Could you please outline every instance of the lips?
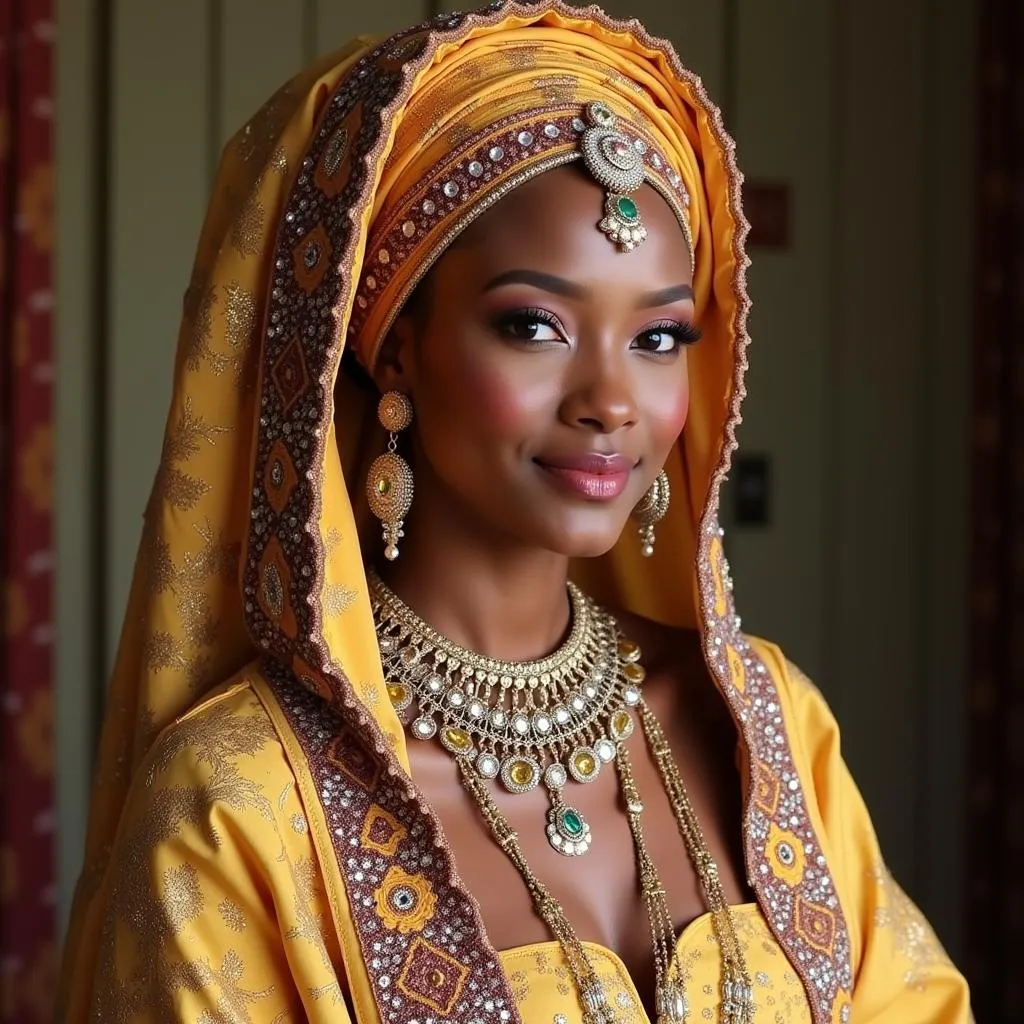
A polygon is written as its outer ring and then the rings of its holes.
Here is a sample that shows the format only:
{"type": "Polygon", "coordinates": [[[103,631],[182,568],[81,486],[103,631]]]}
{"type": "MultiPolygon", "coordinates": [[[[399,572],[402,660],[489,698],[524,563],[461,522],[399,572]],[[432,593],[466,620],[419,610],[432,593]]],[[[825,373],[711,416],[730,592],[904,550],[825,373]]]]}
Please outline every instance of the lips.
{"type": "Polygon", "coordinates": [[[626,488],[630,475],[636,464],[636,460],[621,454],[587,453],[579,456],[546,456],[535,459],[536,464],[560,487],[590,500],[607,501],[617,498],[626,488]]]}

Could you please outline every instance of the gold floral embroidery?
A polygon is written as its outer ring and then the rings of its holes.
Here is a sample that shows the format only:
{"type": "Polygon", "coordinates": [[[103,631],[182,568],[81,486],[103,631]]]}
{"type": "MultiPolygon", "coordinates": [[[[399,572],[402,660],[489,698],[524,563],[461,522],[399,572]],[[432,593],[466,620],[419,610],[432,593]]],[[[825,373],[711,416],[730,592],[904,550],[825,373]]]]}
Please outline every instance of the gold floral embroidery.
{"type": "Polygon", "coordinates": [[[165,871],[156,885],[152,872],[152,852],[190,826],[212,847],[221,841],[211,822],[209,808],[218,804],[240,813],[251,810],[267,818],[271,809],[258,782],[240,777],[232,757],[256,750],[269,734],[270,723],[263,715],[227,714],[228,702],[217,701],[169,730],[152,756],[150,787],[120,845],[117,861],[111,866],[107,918],[100,937],[97,991],[109,1020],[127,1023],[144,1010],[155,1019],[177,1019],[176,992],[184,986],[195,992],[207,987],[218,989],[218,1019],[249,1021],[247,1005],[271,991],[253,992],[239,986],[244,967],[234,954],[227,954],[218,969],[203,961],[176,962],[169,958],[173,934],[202,911],[206,901],[197,867],[187,864],[165,871]],[[175,755],[193,746],[197,762],[212,766],[211,776],[198,784],[162,787],[154,782],[175,755]],[[231,728],[223,728],[228,717],[236,718],[231,728]],[[213,714],[216,726],[204,720],[213,714]]]}
{"type": "Polygon", "coordinates": [[[283,146],[279,146],[272,155],[270,163],[270,169],[283,176],[287,174],[288,170],[288,164],[287,153],[283,146]]]}
{"type": "Polygon", "coordinates": [[[368,708],[376,708],[380,703],[380,695],[377,687],[372,681],[364,681],[359,684],[358,689],[361,699],[368,708]]]}
{"type": "Polygon", "coordinates": [[[343,537],[340,531],[335,527],[331,527],[326,533],[323,538],[325,555],[329,556],[334,553],[340,544],[342,543],[343,537]]]}
{"type": "Polygon", "coordinates": [[[422,930],[434,915],[437,899],[433,887],[423,874],[410,874],[394,864],[386,874],[381,884],[374,893],[374,898],[377,914],[385,927],[404,933],[422,930]]]}
{"type": "MultiPolygon", "coordinates": [[[[562,999],[575,1003],[575,993],[570,981],[570,975],[564,964],[557,962],[561,957],[560,952],[553,957],[547,952],[535,951],[528,954],[514,954],[505,960],[507,968],[526,959],[527,967],[508,971],[511,992],[523,1019],[533,1021],[530,1010],[536,1011],[536,1007],[529,1005],[534,981],[545,980],[538,983],[539,993],[534,997],[539,1005],[552,1006],[551,984],[562,999]]],[[[624,1024],[647,1024],[648,1019],[643,1009],[629,990],[629,984],[619,969],[604,956],[599,954],[594,962],[595,970],[608,999],[615,1011],[615,1020],[624,1024]]],[[[571,1019],[566,1014],[556,1013],[553,1018],[554,1024],[571,1019]]]]}
{"type": "Polygon", "coordinates": [[[236,387],[244,393],[255,386],[255,368],[252,364],[255,354],[255,336],[257,325],[257,308],[254,296],[235,281],[225,287],[225,334],[230,350],[227,354],[219,354],[212,360],[212,368],[216,374],[227,372],[234,376],[236,387]]]}
{"type": "Polygon", "coordinates": [[[224,1024],[225,1020],[237,1024],[251,1024],[252,1019],[248,1009],[249,1005],[266,998],[274,992],[274,985],[261,990],[245,989],[240,983],[246,969],[243,959],[233,950],[228,950],[224,955],[219,968],[213,968],[206,959],[186,962],[175,968],[174,973],[180,978],[177,987],[184,987],[196,991],[217,988],[220,994],[214,1011],[204,1010],[198,1019],[198,1024],[224,1024]]]}
{"type": "MultiPolygon", "coordinates": [[[[146,780],[148,786],[188,749],[198,763],[208,765],[214,772],[209,784],[211,789],[222,787],[221,779],[229,779],[234,787],[238,772],[234,759],[241,755],[254,756],[276,735],[270,719],[263,715],[240,715],[229,701],[215,701],[195,714],[184,719],[165,735],[151,760],[146,780]]],[[[271,820],[272,814],[268,800],[262,794],[262,787],[251,780],[238,778],[231,805],[255,809],[265,820],[271,820]]]]}
{"type": "Polygon", "coordinates": [[[154,511],[166,502],[179,511],[190,511],[211,488],[206,481],[188,474],[181,467],[198,453],[202,442],[214,446],[216,435],[227,433],[227,428],[208,425],[202,418],[193,412],[191,399],[186,397],[180,414],[165,436],[161,458],[149,504],[149,511],[154,511]]]}
{"type": "Polygon", "coordinates": [[[283,811],[290,795],[294,788],[294,782],[289,781],[283,788],[278,797],[277,806],[279,811],[283,811]]]}
{"type": "Polygon", "coordinates": [[[194,648],[211,647],[217,639],[220,623],[213,613],[205,587],[208,579],[215,576],[230,579],[236,575],[240,550],[238,544],[226,544],[206,525],[196,525],[195,529],[202,543],[198,550],[185,553],[179,566],[169,558],[169,549],[159,535],[150,540],[151,519],[143,543],[143,569],[152,594],[171,589],[177,596],[179,617],[184,635],[179,638],[166,631],[155,631],[145,639],[144,660],[149,671],[157,672],[170,668],[183,673],[192,688],[208,678],[207,656],[194,648]]]}
{"type": "Polygon", "coordinates": [[[258,194],[259,183],[258,181],[242,205],[231,228],[230,241],[234,249],[243,257],[259,255],[265,220],[265,211],[258,194]]]}
{"type": "MultiPolygon", "coordinates": [[[[740,943],[754,972],[755,1020],[783,1024],[812,1021],[802,982],[790,968],[780,946],[772,938],[766,922],[759,912],[742,910],[734,915],[735,930],[740,943]],[[778,961],[766,965],[773,970],[765,970],[758,959],[763,954],[778,961]]],[[[703,983],[698,990],[694,985],[695,978],[707,975],[707,968],[701,969],[702,950],[694,942],[680,948],[684,984],[688,987],[693,1016],[700,1007],[701,1019],[717,1020],[718,988],[710,983],[703,983]]],[[[714,961],[718,961],[718,954],[712,950],[719,944],[712,928],[703,937],[714,961]]]]}
{"type": "Polygon", "coordinates": [[[321,904],[322,891],[317,866],[311,858],[301,858],[294,863],[282,855],[287,864],[295,897],[294,908],[294,925],[286,931],[285,938],[290,941],[303,940],[312,944],[319,954],[325,967],[330,968],[331,964],[324,940],[323,921],[313,908],[321,904]]]}
{"type": "Polygon", "coordinates": [[[290,81],[276,92],[234,138],[232,145],[242,163],[253,165],[261,171],[273,160],[275,171],[279,169],[281,147],[279,143],[280,135],[287,123],[295,106],[298,93],[290,81]]]}
{"type": "Polygon", "coordinates": [[[895,880],[884,863],[879,862],[869,873],[879,888],[882,899],[874,914],[874,924],[881,929],[891,929],[894,949],[909,962],[903,976],[906,987],[918,991],[924,991],[930,980],[931,968],[949,962],[945,951],[924,916],[895,880]]]}
{"type": "Polygon", "coordinates": [[[561,964],[552,965],[549,957],[546,953],[538,952],[534,954],[534,966],[537,974],[553,974],[556,980],[556,990],[562,995],[567,995],[574,991],[568,968],[561,964]]]}
{"type": "Polygon", "coordinates": [[[324,612],[329,616],[336,616],[341,614],[354,602],[358,595],[356,591],[351,589],[340,583],[327,583],[324,589],[323,598],[324,612]]]}
{"type": "Polygon", "coordinates": [[[163,893],[161,899],[164,914],[172,929],[176,934],[187,923],[200,915],[204,906],[204,897],[200,886],[198,872],[194,865],[186,863],[176,868],[168,869],[163,873],[162,882],[163,893]]]}
{"type": "Polygon", "coordinates": [[[529,978],[527,972],[520,970],[509,973],[509,983],[513,997],[517,1004],[522,1004],[528,996],[530,991],[529,978]]]}
{"type": "Polygon", "coordinates": [[[227,927],[233,931],[238,932],[244,931],[247,926],[247,919],[242,909],[236,904],[228,898],[224,898],[218,905],[218,910],[227,927]]]}
{"type": "Polygon", "coordinates": [[[186,364],[193,372],[198,370],[208,352],[212,329],[213,309],[216,302],[216,290],[210,286],[210,276],[208,270],[201,270],[197,264],[183,299],[183,315],[185,332],[184,345],[184,352],[186,364]]]}
{"type": "Polygon", "coordinates": [[[314,1000],[318,1000],[322,999],[326,996],[330,996],[332,1005],[336,1005],[342,1002],[343,998],[339,984],[335,982],[314,987],[310,989],[310,994],[314,1000]]]}

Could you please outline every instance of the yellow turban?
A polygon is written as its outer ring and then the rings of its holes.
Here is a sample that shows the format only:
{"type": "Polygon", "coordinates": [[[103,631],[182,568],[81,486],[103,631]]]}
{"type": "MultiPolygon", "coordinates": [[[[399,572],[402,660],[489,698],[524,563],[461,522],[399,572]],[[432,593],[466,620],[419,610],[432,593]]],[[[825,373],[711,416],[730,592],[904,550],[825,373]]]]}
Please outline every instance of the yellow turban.
{"type": "MultiPolygon", "coordinates": [[[[365,264],[348,330],[363,363],[371,366],[393,318],[435,260],[472,219],[518,185],[551,168],[583,157],[588,137],[596,134],[622,150],[619,162],[655,187],[674,209],[692,250],[707,216],[696,155],[687,134],[685,111],[662,92],[644,89],[652,77],[642,61],[608,47],[587,35],[561,28],[536,25],[486,34],[466,43],[455,58],[434,64],[424,75],[397,122],[397,132],[374,197],[365,264]],[[608,120],[607,132],[591,124],[595,115],[608,120]]],[[[708,273],[695,282],[698,295],[707,296],[708,273]]]]}

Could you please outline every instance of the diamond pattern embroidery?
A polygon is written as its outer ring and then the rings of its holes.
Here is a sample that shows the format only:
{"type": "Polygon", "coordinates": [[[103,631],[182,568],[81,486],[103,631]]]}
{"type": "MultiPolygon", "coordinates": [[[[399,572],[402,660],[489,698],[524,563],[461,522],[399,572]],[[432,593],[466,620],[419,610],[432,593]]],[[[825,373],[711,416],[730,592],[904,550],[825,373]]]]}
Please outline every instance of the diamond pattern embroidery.
{"type": "Polygon", "coordinates": [[[398,988],[410,998],[427,1005],[443,1015],[448,1015],[455,1006],[469,972],[468,968],[421,937],[417,937],[411,945],[397,983],[398,988]]]}

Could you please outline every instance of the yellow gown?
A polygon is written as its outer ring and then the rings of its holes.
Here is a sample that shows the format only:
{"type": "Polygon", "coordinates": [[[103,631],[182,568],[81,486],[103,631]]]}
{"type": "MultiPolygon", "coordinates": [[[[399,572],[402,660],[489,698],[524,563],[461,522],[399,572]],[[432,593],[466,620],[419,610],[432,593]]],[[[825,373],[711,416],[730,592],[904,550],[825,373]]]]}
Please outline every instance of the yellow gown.
{"type": "MultiPolygon", "coordinates": [[[[718,490],[733,451],[746,363],[745,230],[732,145],[699,81],[640,27],[544,0],[442,17],[379,43],[359,40],[287,84],[234,139],[223,158],[185,303],[172,406],[109,699],[86,850],[64,957],[58,1019],[169,1022],[417,1022],[582,1024],[582,1012],[559,946],[552,941],[510,950],[485,932],[473,894],[464,890],[436,818],[411,779],[403,732],[382,676],[361,554],[365,465],[380,450],[369,399],[339,366],[344,339],[365,362],[407,284],[442,250],[436,243],[469,206],[426,212],[423,194],[446,195],[452,148],[474,144],[504,167],[459,185],[477,202],[507,174],[528,174],[573,157],[572,111],[598,97],[641,126],[651,173],[685,197],[702,342],[690,360],[692,411],[668,469],[675,496],[652,559],[642,559],[632,538],[573,573],[596,597],[666,623],[699,629],[711,676],[736,720],[744,795],[742,828],[748,880],[758,902],[733,909],[754,986],[755,1022],[961,1023],[970,1020],[967,988],[920,915],[887,872],[864,804],[840,756],[837,727],[818,691],[772,646],[740,632],[717,520],[718,490]],[[492,123],[498,109],[504,118],[500,161],[492,123]]],[[[677,936],[692,1021],[719,1019],[720,961],[706,915],[677,936]]],[[[647,1021],[636,987],[612,950],[589,946],[617,1021],[647,1021]]]]}
{"type": "MultiPolygon", "coordinates": [[[[80,997],[71,1019],[86,1019],[91,1008],[99,1019],[269,1022],[376,1020],[370,973],[387,958],[359,949],[344,884],[334,865],[330,832],[302,751],[265,677],[253,668],[211,694],[165,731],[141,766],[117,841],[118,856],[96,895],[96,932],[108,934],[70,969],[80,997]]],[[[797,740],[795,763],[819,826],[825,855],[836,867],[835,887],[850,929],[854,1022],[966,1022],[970,1018],[966,986],[918,911],[887,872],[860,795],[839,755],[837,727],[819,693],[770,646],[758,645],[768,660],[781,666],[780,708],[787,734],[797,740]]],[[[796,1024],[813,1021],[801,980],[756,903],[734,909],[737,930],[754,983],[756,1021],[796,1024]]],[[[581,1023],[581,1014],[558,943],[548,942],[499,952],[498,957],[522,1021],[581,1023]]],[[[694,1020],[717,1020],[720,964],[708,915],[693,921],[678,937],[684,979],[694,1020]]],[[[640,1024],[648,1020],[632,981],[615,952],[587,943],[596,966],[622,1022],[640,1024]]],[[[429,938],[438,907],[428,880],[409,871],[400,880],[421,890],[421,917],[406,921],[386,911],[387,871],[380,871],[383,937],[389,925],[429,938]]],[[[770,869],[793,877],[804,869],[802,850],[793,864],[781,863],[778,851],[787,836],[777,831],[768,850],[770,869]]],[[[371,830],[363,830],[350,852],[362,864],[380,851],[371,830]]],[[[394,970],[389,988],[401,996],[405,988],[400,970],[394,970]]],[[[757,799],[775,799],[764,785],[757,799]]]]}

